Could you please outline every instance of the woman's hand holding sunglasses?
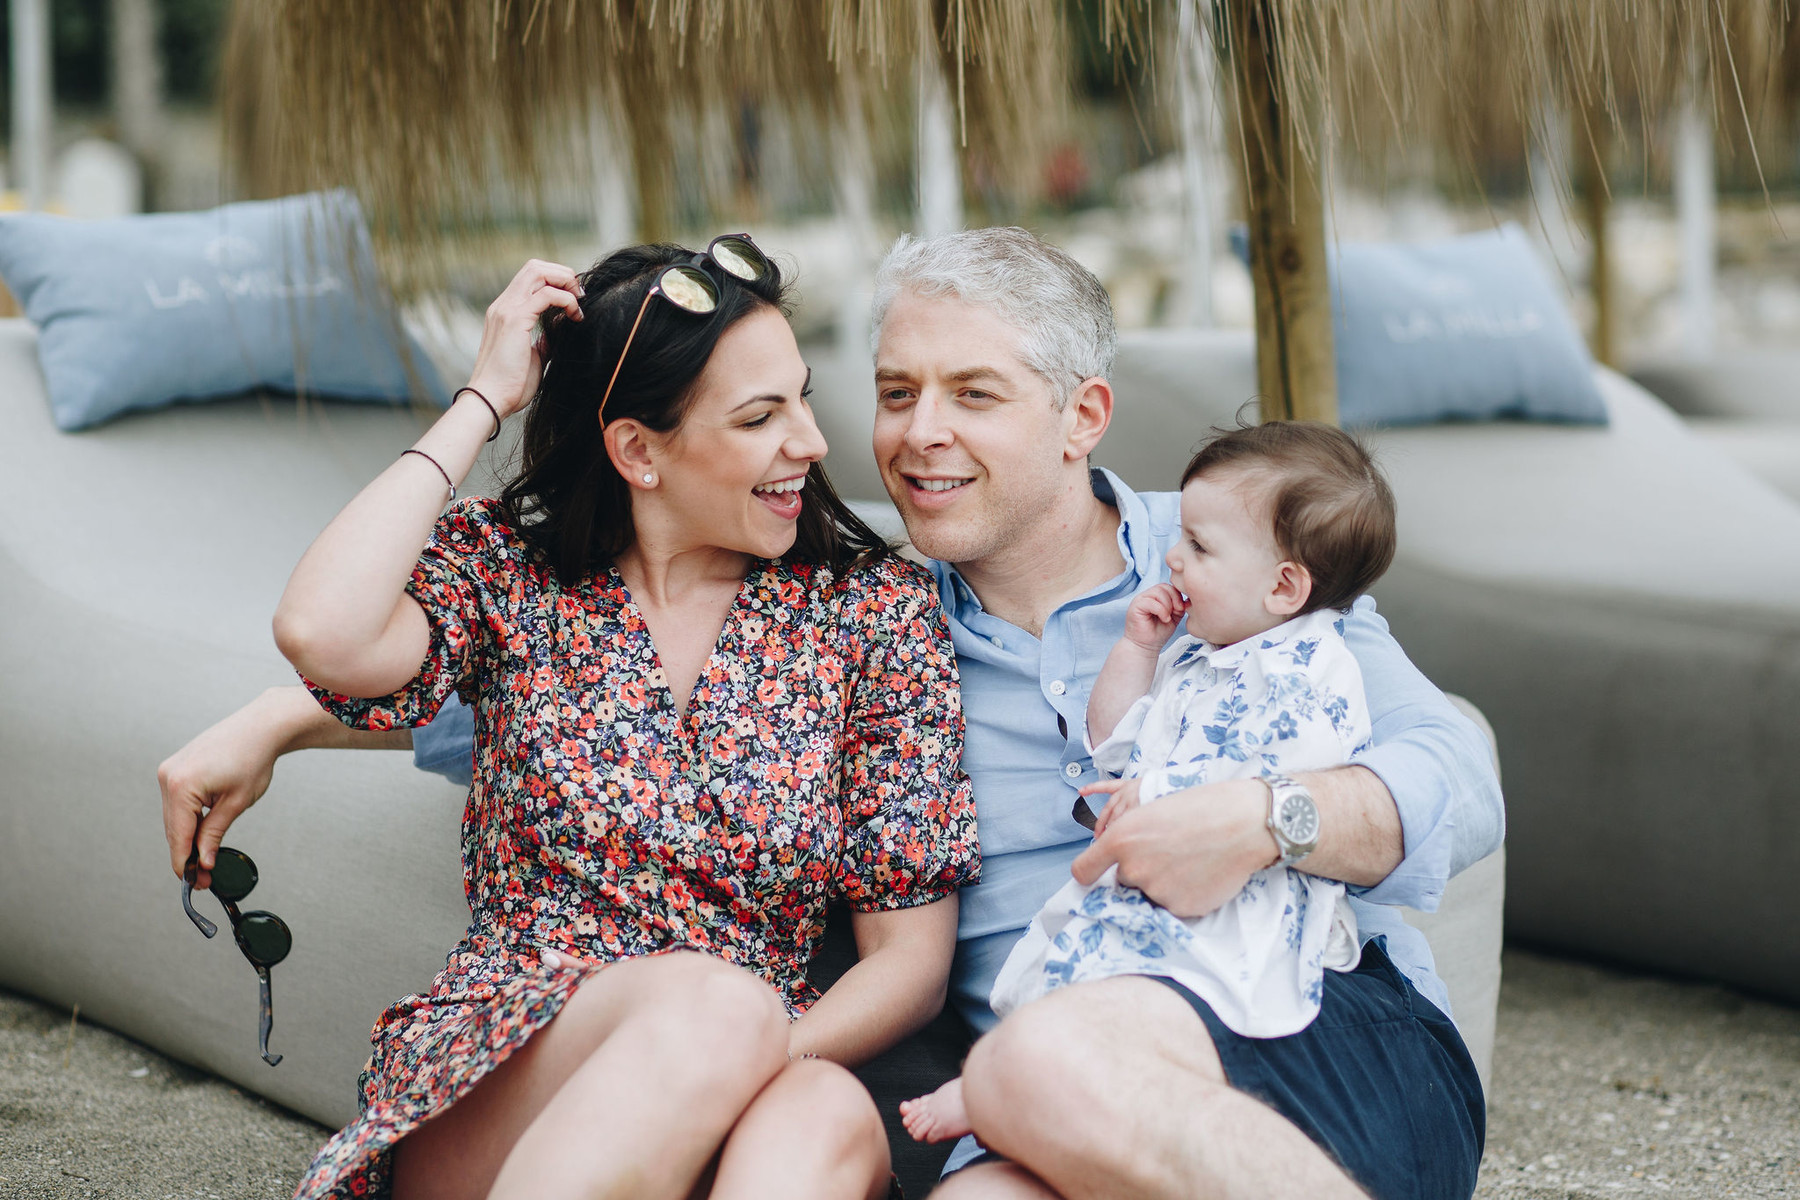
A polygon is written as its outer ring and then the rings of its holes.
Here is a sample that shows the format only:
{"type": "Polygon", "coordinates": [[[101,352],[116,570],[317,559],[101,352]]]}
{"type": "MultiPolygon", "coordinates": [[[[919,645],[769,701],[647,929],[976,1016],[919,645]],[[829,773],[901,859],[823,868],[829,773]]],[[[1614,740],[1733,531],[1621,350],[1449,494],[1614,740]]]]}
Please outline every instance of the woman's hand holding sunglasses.
{"type": "MultiPolygon", "coordinates": [[[[216,853],[230,825],[266,792],[277,757],[289,747],[291,719],[276,707],[300,709],[293,696],[270,693],[208,728],[164,761],[158,769],[164,827],[174,875],[184,877],[191,853],[198,852],[196,887],[209,889],[216,853]]],[[[319,711],[307,696],[307,706],[319,711]]],[[[285,694],[299,689],[279,689],[285,694]]]]}
{"type": "Polygon", "coordinates": [[[534,259],[526,263],[486,311],[483,335],[468,385],[493,406],[495,415],[502,419],[521,409],[536,392],[544,369],[537,337],[538,324],[546,311],[559,310],[573,320],[584,319],[579,300],[585,295],[575,271],[564,265],[534,259]]]}

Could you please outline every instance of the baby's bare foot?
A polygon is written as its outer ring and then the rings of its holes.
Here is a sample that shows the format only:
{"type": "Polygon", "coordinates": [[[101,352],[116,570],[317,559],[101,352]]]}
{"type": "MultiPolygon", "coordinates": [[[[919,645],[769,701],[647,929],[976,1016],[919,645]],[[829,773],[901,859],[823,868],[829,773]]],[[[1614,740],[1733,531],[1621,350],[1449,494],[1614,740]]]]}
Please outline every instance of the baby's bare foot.
{"type": "Polygon", "coordinates": [[[905,1128],[915,1140],[932,1143],[960,1137],[972,1132],[963,1097],[961,1077],[950,1081],[930,1095],[902,1102],[900,1110],[905,1128]]]}

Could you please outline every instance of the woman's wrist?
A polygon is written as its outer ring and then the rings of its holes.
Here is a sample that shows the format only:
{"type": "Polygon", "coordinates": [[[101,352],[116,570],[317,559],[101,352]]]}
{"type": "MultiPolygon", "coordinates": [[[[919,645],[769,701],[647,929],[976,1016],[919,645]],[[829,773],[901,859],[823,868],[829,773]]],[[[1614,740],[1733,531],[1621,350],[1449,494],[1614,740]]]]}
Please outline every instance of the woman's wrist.
{"type": "Polygon", "coordinates": [[[436,423],[402,455],[420,463],[419,476],[449,489],[452,498],[473,466],[483,446],[495,429],[494,416],[489,407],[473,395],[465,391],[460,393],[436,423]]]}
{"type": "Polygon", "coordinates": [[[466,402],[485,412],[490,412],[503,421],[524,407],[528,397],[520,393],[517,381],[508,382],[489,374],[477,372],[473,374],[458,391],[457,402],[466,402]],[[483,400],[488,407],[484,409],[483,400]]]}
{"type": "Polygon", "coordinates": [[[315,748],[325,744],[332,727],[340,724],[316,702],[307,688],[299,684],[267,688],[253,704],[258,723],[265,731],[272,756],[278,757],[296,750],[315,748]]]}
{"type": "Polygon", "coordinates": [[[488,413],[492,422],[492,431],[485,440],[489,442],[494,441],[500,433],[503,419],[499,410],[494,401],[489,398],[487,391],[470,383],[460,387],[453,396],[452,405],[473,401],[479,403],[488,413]]]}

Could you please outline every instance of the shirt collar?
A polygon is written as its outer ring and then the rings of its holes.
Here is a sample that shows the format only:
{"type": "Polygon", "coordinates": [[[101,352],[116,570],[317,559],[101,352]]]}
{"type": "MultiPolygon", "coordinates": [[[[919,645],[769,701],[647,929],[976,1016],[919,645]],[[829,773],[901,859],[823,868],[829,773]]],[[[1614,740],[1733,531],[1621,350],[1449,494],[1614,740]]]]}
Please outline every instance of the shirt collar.
{"type": "Polygon", "coordinates": [[[1143,499],[1116,474],[1104,468],[1092,468],[1089,474],[1095,496],[1111,504],[1119,511],[1121,518],[1117,536],[1121,556],[1141,579],[1160,580],[1162,575],[1162,549],[1153,531],[1150,513],[1143,499]]]}
{"type": "MultiPolygon", "coordinates": [[[[1321,609],[1289,620],[1264,632],[1223,647],[1214,646],[1197,638],[1193,640],[1211,666],[1224,670],[1234,669],[1252,654],[1274,649],[1306,637],[1323,635],[1342,619],[1343,613],[1330,609],[1321,609]]],[[[1189,649],[1184,649],[1182,657],[1188,657],[1189,649]]]]}

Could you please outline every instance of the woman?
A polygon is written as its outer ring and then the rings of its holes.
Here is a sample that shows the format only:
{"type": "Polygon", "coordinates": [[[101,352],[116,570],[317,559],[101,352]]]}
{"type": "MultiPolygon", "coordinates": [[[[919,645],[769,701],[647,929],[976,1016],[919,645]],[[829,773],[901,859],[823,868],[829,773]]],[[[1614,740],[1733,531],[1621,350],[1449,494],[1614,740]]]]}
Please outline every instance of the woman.
{"type": "MultiPolygon", "coordinates": [[[[342,511],[297,565],[275,618],[276,640],[329,712],[367,730],[424,723],[455,689],[477,718],[476,775],[465,816],[463,854],[472,926],[427,995],[402,999],[376,1025],[361,1116],[323,1148],[299,1194],[402,1197],[876,1197],[888,1189],[887,1146],[870,1098],[839,1064],[869,1058],[927,1021],[941,1003],[954,941],[955,890],[978,870],[952,656],[929,577],[900,561],[834,497],[817,463],[827,450],[805,400],[807,372],[783,315],[780,273],[744,238],[723,238],[701,256],[669,245],[622,250],[579,277],[565,266],[530,262],[491,307],[470,386],[428,433],[342,511]],[[497,499],[442,504],[503,420],[531,398],[520,473],[497,499]],[[804,970],[832,895],[852,902],[862,960],[814,1004],[804,970]]],[[[178,868],[195,842],[199,802],[165,790],[165,819],[178,868]]],[[[205,868],[237,804],[198,841],[205,868]]]]}

